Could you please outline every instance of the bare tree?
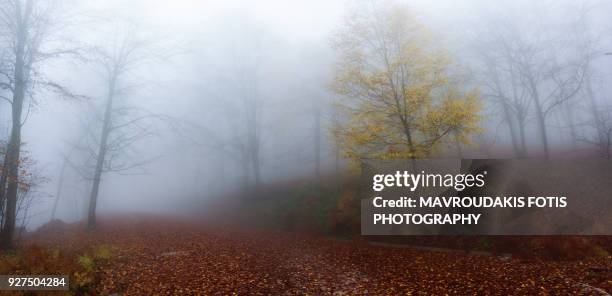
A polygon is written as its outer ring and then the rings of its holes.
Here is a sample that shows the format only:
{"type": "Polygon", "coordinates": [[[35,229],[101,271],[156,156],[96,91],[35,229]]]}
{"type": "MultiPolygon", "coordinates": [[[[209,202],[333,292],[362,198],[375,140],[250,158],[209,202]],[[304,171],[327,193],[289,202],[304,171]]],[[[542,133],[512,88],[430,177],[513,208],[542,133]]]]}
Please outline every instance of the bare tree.
{"type": "Polygon", "coordinates": [[[63,44],[58,48],[54,38],[68,26],[58,12],[58,5],[53,1],[19,0],[1,0],[0,5],[0,43],[2,55],[0,62],[0,88],[3,92],[0,97],[11,105],[11,130],[4,161],[4,169],[0,178],[0,202],[7,205],[4,208],[5,221],[0,238],[1,246],[6,248],[11,246],[16,220],[20,174],[19,163],[21,151],[21,137],[22,127],[25,121],[23,110],[32,104],[36,91],[41,90],[55,91],[63,95],[75,97],[59,84],[47,79],[40,70],[42,65],[48,60],[78,53],[73,49],[69,49],[63,44]]]}
{"type": "MultiPolygon", "coordinates": [[[[216,91],[208,92],[204,89],[205,98],[209,99],[206,111],[214,110],[214,114],[208,114],[207,118],[211,118],[213,122],[219,122],[225,129],[222,130],[213,126],[198,124],[194,122],[189,122],[188,127],[182,130],[187,131],[189,142],[188,144],[202,149],[207,156],[219,156],[221,161],[230,160],[236,167],[237,184],[241,184],[243,188],[247,188],[251,183],[252,178],[251,165],[247,148],[245,128],[242,117],[237,117],[236,113],[240,108],[240,102],[237,100],[227,99],[227,95],[223,92],[217,93],[216,91]]],[[[227,84],[226,87],[231,89],[233,84],[228,82],[227,78],[223,77],[215,77],[211,79],[216,86],[227,84]]]]}
{"type": "Polygon", "coordinates": [[[314,144],[315,166],[315,173],[316,177],[321,177],[321,170],[320,166],[321,160],[321,139],[322,135],[321,128],[321,121],[322,113],[321,106],[315,101],[313,109],[314,124],[313,129],[314,144]]]}
{"type": "Polygon", "coordinates": [[[595,130],[594,135],[585,134],[579,137],[579,140],[592,144],[599,150],[601,157],[606,159],[610,159],[612,155],[612,106],[606,105],[604,106],[598,106],[594,111],[593,117],[587,124],[595,130]]]}
{"type": "Polygon", "coordinates": [[[575,129],[583,125],[573,123],[574,118],[573,114],[577,108],[571,106],[566,113],[574,139],[594,144],[600,152],[601,156],[607,159],[611,157],[610,153],[612,136],[612,110],[610,105],[603,100],[598,99],[599,94],[595,90],[595,86],[603,86],[604,82],[604,78],[598,73],[598,69],[596,61],[609,55],[605,50],[602,50],[602,40],[605,32],[596,29],[591,22],[590,13],[597,6],[590,6],[585,3],[581,7],[579,17],[569,32],[577,39],[582,41],[581,51],[583,56],[588,57],[588,63],[585,72],[583,86],[580,95],[586,98],[585,103],[590,118],[586,122],[586,126],[591,127],[594,131],[594,136],[587,132],[579,133],[575,129]]]}
{"type": "MultiPolygon", "coordinates": [[[[90,162],[86,167],[92,168],[91,175],[92,185],[89,198],[88,217],[88,229],[95,229],[96,219],[96,210],[100,187],[103,175],[108,172],[125,172],[141,169],[154,159],[138,159],[134,150],[134,145],[144,138],[155,134],[155,121],[171,119],[165,115],[152,113],[140,107],[130,105],[126,99],[132,90],[143,86],[130,82],[134,75],[133,71],[144,64],[157,59],[167,59],[170,52],[156,48],[156,42],[146,39],[139,35],[134,24],[121,23],[118,30],[112,32],[112,36],[107,47],[98,47],[95,51],[93,60],[98,64],[104,81],[106,85],[106,95],[103,101],[102,112],[93,118],[98,119],[91,123],[88,128],[90,143],[80,147],[90,155],[90,162]]],[[[94,107],[95,112],[99,110],[94,107]]]]}
{"type": "Polygon", "coordinates": [[[245,135],[244,147],[245,151],[245,159],[250,165],[250,171],[252,172],[253,182],[256,187],[261,181],[261,140],[262,102],[259,91],[259,71],[261,56],[260,36],[253,35],[253,39],[245,40],[250,43],[247,48],[235,53],[235,77],[234,86],[238,92],[238,100],[242,113],[245,135]]]}
{"type": "MultiPolygon", "coordinates": [[[[501,107],[504,119],[508,124],[515,151],[518,156],[526,155],[525,134],[525,125],[530,111],[534,115],[536,125],[542,144],[544,157],[548,158],[550,153],[547,120],[559,107],[570,104],[570,100],[576,97],[583,85],[592,55],[587,49],[589,40],[579,39],[579,34],[571,34],[541,20],[530,23],[531,30],[523,30],[520,25],[512,21],[496,20],[489,46],[482,49],[482,60],[485,65],[483,75],[488,96],[495,99],[501,107]]],[[[582,21],[582,15],[568,24],[572,28],[576,28],[577,24],[582,21]]]]}
{"type": "MultiPolygon", "coordinates": [[[[263,56],[263,32],[256,22],[249,19],[242,19],[235,22],[236,27],[232,30],[236,36],[232,37],[224,50],[229,53],[230,61],[223,61],[213,79],[225,88],[223,94],[214,94],[215,105],[219,107],[224,117],[223,120],[229,130],[229,135],[214,136],[210,139],[215,142],[214,146],[225,154],[238,162],[242,175],[244,186],[259,185],[262,179],[261,174],[262,168],[261,152],[262,142],[261,129],[263,118],[263,105],[264,101],[260,89],[261,68],[263,56]]],[[[207,136],[211,135],[210,131],[205,129],[207,136]]]]}
{"type": "MultiPolygon", "coordinates": [[[[600,102],[605,100],[598,100],[598,93],[595,89],[595,86],[602,86],[604,80],[595,78],[596,74],[592,66],[585,79],[585,85],[584,96],[586,94],[588,110],[590,114],[590,119],[586,121],[586,126],[590,127],[594,131],[593,135],[585,132],[581,135],[577,136],[578,140],[594,145],[599,151],[602,158],[611,159],[612,139],[612,106],[600,102]]],[[[598,57],[603,57],[608,54],[605,54],[598,57]]]]}
{"type": "Polygon", "coordinates": [[[73,154],[74,149],[71,149],[67,155],[62,155],[62,162],[59,174],[56,192],[50,219],[52,222],[56,217],[56,215],[61,196],[63,192],[64,186],[67,170],[70,166],[70,159],[72,152],[73,154]]]}
{"type": "Polygon", "coordinates": [[[59,179],[58,181],[56,193],[52,210],[50,221],[51,221],[55,220],[57,209],[60,199],[62,192],[62,191],[64,184],[65,173],[68,162],[68,160],[64,159],[62,163],[59,175],[59,179]]]}
{"type": "Polygon", "coordinates": [[[483,96],[492,100],[501,110],[501,117],[508,127],[511,140],[515,156],[521,158],[526,156],[527,152],[525,132],[531,101],[529,98],[527,90],[523,88],[520,82],[520,73],[518,68],[514,63],[513,55],[510,48],[505,41],[505,38],[495,37],[490,40],[481,40],[477,46],[477,50],[479,58],[482,63],[480,79],[482,81],[484,90],[483,96]]]}

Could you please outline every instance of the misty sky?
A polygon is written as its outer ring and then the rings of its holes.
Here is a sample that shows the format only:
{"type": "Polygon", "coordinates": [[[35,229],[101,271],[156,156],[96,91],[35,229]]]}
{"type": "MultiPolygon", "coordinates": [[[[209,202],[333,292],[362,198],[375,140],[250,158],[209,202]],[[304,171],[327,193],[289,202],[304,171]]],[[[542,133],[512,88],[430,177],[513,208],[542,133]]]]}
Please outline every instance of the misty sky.
{"type": "MultiPolygon", "coordinates": [[[[75,11],[84,11],[86,15],[104,15],[131,19],[149,36],[161,36],[163,46],[170,47],[176,52],[170,59],[144,65],[131,79],[145,82],[142,87],[130,94],[130,101],[152,112],[162,113],[194,123],[183,136],[160,124],[158,136],[145,139],[136,148],[135,155],[157,159],[147,167],[147,175],[109,175],[104,177],[99,203],[99,212],[168,209],[171,200],[186,200],[217,193],[218,188],[231,188],[236,181],[232,174],[240,168],[206,145],[214,140],[207,135],[226,134],[230,128],[221,102],[233,96],[231,83],[233,56],[260,49],[259,90],[262,102],[262,156],[264,181],[312,173],[312,121],[307,112],[315,100],[327,107],[333,97],[327,90],[334,53],[330,46],[330,38],[354,3],[349,1],[309,0],[299,1],[267,0],[261,1],[115,0],[81,2],[75,11]],[[249,48],[251,38],[259,38],[258,49],[249,48]]],[[[39,188],[41,201],[33,211],[30,226],[35,226],[49,219],[49,209],[56,190],[62,155],[70,153],[70,143],[77,142],[82,132],[80,125],[91,117],[87,105],[96,103],[104,94],[103,81],[96,75],[92,65],[83,66],[72,63],[59,63],[50,69],[66,84],[92,97],[88,102],[47,97],[39,98],[24,128],[25,149],[37,160],[39,169],[49,180],[39,188]]],[[[507,5],[499,1],[469,0],[408,1],[416,14],[461,61],[470,61],[476,57],[470,53],[468,38],[486,24],[480,21],[498,16],[513,18],[528,18],[546,11],[552,19],[562,20],[564,15],[571,14],[574,1],[517,1],[507,5]]],[[[76,220],[85,207],[90,184],[73,172],[67,175],[68,181],[60,205],[60,219],[76,220]]],[[[590,1],[596,5],[593,22],[599,26],[609,29],[612,23],[608,18],[612,11],[611,1],[590,1]]],[[[97,41],[105,39],[104,30],[83,27],[76,30],[75,40],[97,41]]],[[[331,161],[333,152],[327,136],[323,158],[331,161]]],[[[612,57],[599,61],[602,68],[612,69],[612,57]]],[[[491,129],[496,129],[493,117],[491,129]]]]}

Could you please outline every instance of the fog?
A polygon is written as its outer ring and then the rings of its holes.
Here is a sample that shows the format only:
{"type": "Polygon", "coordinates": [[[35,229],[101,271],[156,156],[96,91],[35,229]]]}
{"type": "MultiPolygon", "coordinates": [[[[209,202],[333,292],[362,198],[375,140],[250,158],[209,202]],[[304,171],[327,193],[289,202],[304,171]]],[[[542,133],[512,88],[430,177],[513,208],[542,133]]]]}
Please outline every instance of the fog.
{"type": "MultiPolygon", "coordinates": [[[[130,126],[110,140],[119,147],[102,176],[97,205],[98,214],[142,212],[147,213],[179,213],[202,201],[247,189],[254,190],[253,184],[264,184],[339,174],[351,170],[350,161],[341,155],[331,130],[335,115],[336,94],[330,89],[338,54],[331,42],[353,11],[387,4],[375,1],[223,1],[157,0],[53,1],[64,22],[50,46],[80,49],[79,57],[68,55],[40,63],[40,73],[70,90],[70,96],[53,91],[34,91],[24,106],[22,148],[34,162],[31,171],[41,178],[29,193],[32,206],[25,215],[28,229],[50,221],[55,201],[59,197],[55,218],[71,221],[86,219],[95,165],[96,135],[101,130],[108,84],[105,66],[113,55],[95,55],[102,52],[115,52],[122,41],[141,42],[134,60],[121,77],[115,108],[126,111],[115,116],[116,124],[130,126]]],[[[423,0],[406,1],[418,20],[432,32],[435,43],[446,48],[465,77],[465,84],[480,90],[482,132],[472,136],[473,145],[450,146],[433,156],[479,158],[543,156],[543,147],[535,105],[525,93],[512,84],[513,65],[503,58],[526,55],[535,72],[548,70],[541,88],[548,144],[552,158],[557,153],[601,156],[612,127],[611,91],[612,73],[612,50],[612,1],[538,1],[423,0]],[[503,106],[499,98],[506,92],[515,94],[503,106]],[[521,149],[520,129],[525,130],[521,149]],[[580,60],[588,55],[588,67],[580,60]]],[[[3,143],[9,142],[11,127],[11,107],[3,101],[0,120],[3,143]]]]}

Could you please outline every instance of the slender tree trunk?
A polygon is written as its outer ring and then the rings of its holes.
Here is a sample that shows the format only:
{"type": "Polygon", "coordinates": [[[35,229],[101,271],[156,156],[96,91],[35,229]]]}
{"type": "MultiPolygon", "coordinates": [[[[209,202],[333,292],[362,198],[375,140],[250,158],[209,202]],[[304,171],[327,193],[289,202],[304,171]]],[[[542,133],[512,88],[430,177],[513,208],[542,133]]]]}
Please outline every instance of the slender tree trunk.
{"type": "Polygon", "coordinates": [[[261,173],[259,152],[259,147],[255,146],[254,148],[253,146],[252,159],[252,166],[255,186],[259,186],[259,185],[261,181],[261,173]]]}
{"type": "Polygon", "coordinates": [[[532,80],[531,83],[531,88],[536,110],[536,120],[539,130],[544,152],[545,159],[549,159],[549,148],[547,135],[546,124],[545,120],[546,120],[542,104],[540,100],[538,90],[532,80]]]}
{"type": "Polygon", "coordinates": [[[457,139],[453,142],[455,142],[455,146],[458,158],[461,159],[463,158],[463,153],[460,141],[457,139]]]}
{"type": "Polygon", "coordinates": [[[108,138],[111,128],[111,117],[115,92],[116,74],[112,75],[108,88],[108,94],[105,111],[103,124],[101,133],[101,137],[94,174],[94,175],[88,210],[88,221],[87,226],[89,230],[93,230],[96,225],[96,209],[100,183],[101,183],[101,178],[103,171],[107,149],[108,138]]]}
{"type": "Polygon", "coordinates": [[[590,110],[593,118],[597,134],[597,139],[600,149],[600,153],[604,158],[608,159],[610,158],[609,139],[609,132],[606,128],[600,115],[598,111],[598,107],[595,99],[595,95],[593,89],[591,81],[591,76],[587,74],[585,81],[590,110]]]}
{"type": "Polygon", "coordinates": [[[525,123],[524,121],[520,121],[518,125],[519,125],[519,132],[520,148],[520,152],[519,156],[520,158],[524,158],[527,157],[526,139],[525,128],[525,123]]]}
{"type": "Polygon", "coordinates": [[[409,126],[406,120],[402,119],[401,119],[404,131],[404,134],[406,138],[408,148],[411,155],[410,158],[414,159],[415,157],[415,151],[412,138],[412,134],[409,126]]]}
{"type": "MultiPolygon", "coordinates": [[[[4,223],[0,239],[1,247],[5,249],[12,247],[12,241],[16,224],[17,200],[19,173],[19,165],[21,134],[21,123],[17,120],[17,127],[13,127],[5,161],[5,165],[8,176],[8,181],[5,199],[6,199],[6,208],[4,214],[4,223]]],[[[16,124],[14,120],[12,124],[16,124]]]]}
{"type": "Polygon", "coordinates": [[[409,149],[410,155],[410,161],[409,165],[411,165],[412,170],[416,171],[417,169],[415,150],[412,137],[412,133],[407,121],[407,120],[403,119],[402,120],[404,131],[409,149]]]}
{"type": "MultiPolygon", "coordinates": [[[[22,125],[21,120],[26,88],[26,79],[25,50],[28,32],[27,29],[28,25],[27,21],[32,9],[32,0],[28,0],[26,4],[24,17],[22,14],[22,9],[19,1],[16,2],[17,35],[15,56],[14,83],[14,87],[12,105],[12,121],[11,134],[4,162],[7,186],[5,196],[6,206],[4,214],[4,223],[0,237],[0,247],[5,249],[12,247],[13,237],[16,223],[17,201],[19,185],[19,165],[21,142],[21,129],[22,125]]],[[[4,193],[4,187],[1,191],[4,193]]]]}
{"type": "MultiPolygon", "coordinates": [[[[5,209],[6,199],[6,190],[7,176],[6,167],[3,165],[2,172],[0,179],[0,232],[2,231],[1,230],[4,226],[5,218],[6,216],[4,211],[5,209]]],[[[5,156],[3,160],[3,164],[7,162],[6,153],[5,151],[5,156]]]]}
{"type": "Polygon", "coordinates": [[[250,163],[248,153],[244,147],[242,147],[240,151],[240,164],[242,172],[241,172],[243,187],[245,189],[249,187],[250,181],[250,163]]]}
{"type": "Polygon", "coordinates": [[[568,123],[570,131],[570,135],[572,148],[574,150],[578,148],[578,135],[576,129],[574,115],[574,109],[570,106],[569,102],[565,102],[564,107],[566,115],[566,119],[568,123]]]}
{"type": "Polygon", "coordinates": [[[314,112],[314,143],[315,165],[315,173],[316,177],[320,177],[320,163],[321,141],[321,112],[320,108],[317,103],[314,112]]]}
{"type": "Polygon", "coordinates": [[[260,147],[260,143],[258,131],[258,116],[256,108],[256,103],[251,107],[255,110],[251,110],[251,121],[248,128],[249,129],[248,142],[248,148],[250,161],[251,165],[251,169],[253,173],[254,185],[259,186],[261,179],[260,157],[259,153],[260,147]]]}
{"type": "Polygon", "coordinates": [[[542,113],[541,106],[538,104],[535,105],[540,107],[536,107],[537,112],[536,116],[537,122],[539,129],[544,152],[544,158],[547,159],[549,158],[549,149],[548,144],[547,133],[544,114],[542,113]]]}
{"type": "Polygon", "coordinates": [[[335,174],[338,175],[340,171],[340,164],[341,150],[339,142],[338,144],[338,139],[336,134],[335,134],[339,128],[339,124],[338,119],[334,115],[331,123],[333,127],[333,134],[335,139],[334,144],[334,166],[335,174]]]}
{"type": "Polygon", "coordinates": [[[63,187],[65,170],[68,162],[67,158],[65,158],[62,164],[59,176],[58,185],[55,198],[50,221],[56,220],[55,219],[56,213],[60,198],[62,189],[63,187]]]}
{"type": "Polygon", "coordinates": [[[508,126],[512,144],[515,156],[520,157],[521,153],[518,142],[516,134],[516,128],[513,120],[512,115],[509,109],[510,108],[506,102],[502,102],[502,108],[504,116],[504,120],[507,124],[508,126]]]}

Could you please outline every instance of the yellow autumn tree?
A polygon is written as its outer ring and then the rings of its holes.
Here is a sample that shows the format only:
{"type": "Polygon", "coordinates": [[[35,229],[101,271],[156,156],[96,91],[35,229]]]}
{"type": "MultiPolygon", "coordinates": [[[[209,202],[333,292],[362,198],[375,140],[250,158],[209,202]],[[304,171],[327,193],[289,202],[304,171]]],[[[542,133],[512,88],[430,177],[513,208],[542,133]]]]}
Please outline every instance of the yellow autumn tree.
{"type": "Polygon", "coordinates": [[[407,7],[392,2],[378,7],[372,6],[355,12],[339,31],[334,41],[338,55],[332,88],[340,98],[338,103],[339,117],[333,131],[338,143],[348,157],[355,159],[372,158],[381,159],[429,157],[441,147],[443,143],[458,142],[469,145],[470,136],[480,131],[479,127],[481,106],[477,89],[464,89],[461,77],[457,72],[448,53],[439,47],[429,31],[418,22],[407,7]]]}

